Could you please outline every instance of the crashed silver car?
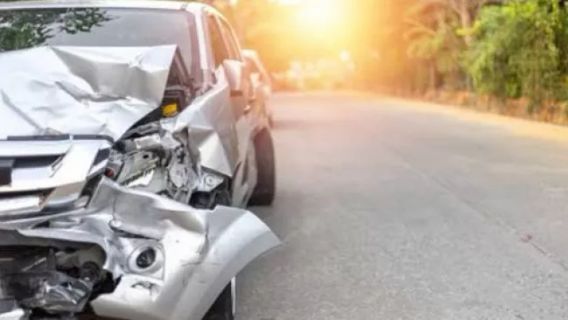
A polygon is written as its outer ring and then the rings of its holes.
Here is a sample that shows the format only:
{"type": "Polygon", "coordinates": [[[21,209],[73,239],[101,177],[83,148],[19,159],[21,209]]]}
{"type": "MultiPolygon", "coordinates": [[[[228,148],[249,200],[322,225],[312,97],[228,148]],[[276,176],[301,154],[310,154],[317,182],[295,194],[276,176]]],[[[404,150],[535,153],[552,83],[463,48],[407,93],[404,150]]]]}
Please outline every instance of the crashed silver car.
{"type": "Polygon", "coordinates": [[[279,243],[275,235],[253,214],[243,209],[249,204],[270,204],[274,197],[274,151],[267,121],[250,112],[251,86],[238,43],[228,23],[216,12],[205,5],[163,2],[6,2],[0,6],[0,191],[0,319],[73,319],[77,318],[126,319],[234,319],[234,278],[247,264],[279,243]]]}
{"type": "Polygon", "coordinates": [[[245,62],[250,71],[252,85],[254,89],[254,101],[257,109],[267,117],[270,123],[271,127],[274,125],[274,118],[273,111],[270,104],[270,100],[272,93],[272,82],[271,77],[264,65],[259,55],[255,50],[249,49],[243,49],[242,53],[245,62]]]}

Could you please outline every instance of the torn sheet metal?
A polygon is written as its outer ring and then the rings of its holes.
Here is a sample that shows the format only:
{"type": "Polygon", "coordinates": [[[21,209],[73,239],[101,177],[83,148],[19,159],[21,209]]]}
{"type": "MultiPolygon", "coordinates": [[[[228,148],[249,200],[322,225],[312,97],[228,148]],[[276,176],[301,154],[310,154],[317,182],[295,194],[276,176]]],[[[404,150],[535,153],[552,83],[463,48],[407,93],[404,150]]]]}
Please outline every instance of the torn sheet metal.
{"type": "Polygon", "coordinates": [[[191,252],[184,245],[176,244],[175,237],[165,238],[161,242],[164,246],[169,267],[162,279],[152,279],[133,273],[123,276],[119,285],[112,294],[102,295],[91,303],[95,312],[102,316],[147,320],[172,320],[201,319],[223,289],[242,269],[256,258],[279,244],[279,240],[264,223],[253,214],[245,210],[219,206],[207,214],[209,228],[207,236],[207,243],[197,260],[191,258],[191,252]]]}
{"type": "Polygon", "coordinates": [[[116,140],[135,123],[160,105],[166,86],[169,73],[176,50],[176,46],[149,47],[44,47],[8,52],[0,54],[0,105],[0,119],[7,119],[0,128],[0,137],[54,134],[94,134],[108,136],[116,140]]]}
{"type": "MultiPolygon", "coordinates": [[[[0,53],[0,73],[7,76],[0,78],[0,119],[8,119],[0,129],[0,137],[69,134],[105,135],[116,141],[139,120],[160,106],[166,88],[168,77],[176,51],[176,46],[137,47],[77,47],[53,46],[0,53]]],[[[238,141],[248,139],[244,137],[238,138],[234,125],[236,118],[228,99],[228,92],[213,89],[198,97],[176,117],[164,123],[164,127],[174,132],[186,131],[192,144],[199,152],[199,158],[202,166],[231,177],[239,161],[238,141]]],[[[223,74],[218,77],[223,80],[223,74]]]]}
{"type": "MultiPolygon", "coordinates": [[[[97,315],[115,318],[147,320],[201,319],[209,307],[230,280],[255,258],[278,245],[279,241],[266,225],[253,214],[245,210],[219,206],[212,210],[198,210],[165,198],[134,191],[104,179],[90,206],[80,211],[57,217],[41,217],[4,224],[5,231],[0,234],[0,241],[6,246],[14,243],[31,246],[69,247],[71,243],[80,248],[91,244],[105,251],[104,269],[112,272],[114,277],[120,280],[112,293],[102,294],[90,303],[97,315]],[[151,267],[141,269],[137,267],[137,257],[143,248],[155,248],[158,257],[151,267]],[[50,221],[51,227],[27,229],[25,225],[36,225],[40,220],[50,221]],[[154,220],[154,233],[150,225],[152,216],[154,220]],[[134,238],[130,232],[137,232],[134,238]],[[127,207],[128,202],[135,207],[127,207]],[[57,245],[58,241],[67,245],[57,245]]],[[[82,303],[81,291],[83,283],[73,286],[78,301],[82,303]]]]}
{"type": "Polygon", "coordinates": [[[248,139],[248,137],[238,137],[235,126],[236,118],[227,98],[228,92],[216,89],[212,89],[198,97],[192,102],[191,106],[182,111],[179,115],[170,121],[162,123],[165,127],[172,132],[185,132],[188,136],[190,145],[195,146],[199,153],[200,164],[207,168],[231,177],[239,161],[238,141],[248,139]]]}

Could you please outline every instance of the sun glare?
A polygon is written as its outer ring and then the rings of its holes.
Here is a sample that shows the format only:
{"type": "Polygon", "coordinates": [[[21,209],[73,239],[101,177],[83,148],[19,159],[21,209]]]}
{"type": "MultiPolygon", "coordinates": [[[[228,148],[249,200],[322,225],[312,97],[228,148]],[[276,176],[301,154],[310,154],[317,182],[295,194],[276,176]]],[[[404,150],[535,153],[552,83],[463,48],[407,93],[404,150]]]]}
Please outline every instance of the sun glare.
{"type": "Polygon", "coordinates": [[[320,32],[324,31],[327,32],[334,32],[337,28],[341,19],[341,7],[338,0],[307,0],[301,4],[297,16],[299,24],[304,27],[313,31],[320,32]]]}

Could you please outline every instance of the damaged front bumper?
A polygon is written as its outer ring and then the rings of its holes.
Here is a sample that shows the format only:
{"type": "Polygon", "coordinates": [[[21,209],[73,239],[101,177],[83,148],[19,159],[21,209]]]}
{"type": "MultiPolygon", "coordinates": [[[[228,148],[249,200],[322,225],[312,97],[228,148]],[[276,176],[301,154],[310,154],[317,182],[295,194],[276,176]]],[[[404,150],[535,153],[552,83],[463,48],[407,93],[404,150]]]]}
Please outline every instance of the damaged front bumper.
{"type": "Polygon", "coordinates": [[[55,214],[40,214],[2,221],[0,225],[0,301],[0,319],[16,319],[28,317],[33,310],[41,310],[52,315],[72,315],[88,310],[99,316],[126,319],[201,319],[226,285],[253,259],[279,244],[277,237],[253,214],[244,210],[219,206],[212,210],[198,210],[158,195],[123,187],[108,179],[102,178],[88,205],[84,208],[55,214]]]}

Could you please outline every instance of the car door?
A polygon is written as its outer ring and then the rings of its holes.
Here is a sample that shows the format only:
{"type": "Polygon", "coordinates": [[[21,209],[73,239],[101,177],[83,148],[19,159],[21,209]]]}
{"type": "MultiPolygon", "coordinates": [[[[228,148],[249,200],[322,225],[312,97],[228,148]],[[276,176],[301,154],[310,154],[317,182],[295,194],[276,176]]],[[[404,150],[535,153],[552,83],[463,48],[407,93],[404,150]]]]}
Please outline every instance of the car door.
{"type": "Polygon", "coordinates": [[[208,16],[205,12],[199,19],[196,44],[200,45],[197,49],[200,59],[200,66],[204,81],[198,89],[198,93],[189,106],[177,115],[175,126],[176,130],[187,130],[190,147],[196,149],[197,157],[200,167],[209,172],[214,176],[225,176],[232,179],[238,168],[242,158],[239,151],[239,141],[236,128],[237,116],[230,97],[230,86],[223,65],[224,61],[229,60],[229,52],[214,16],[208,16]]]}
{"type": "Polygon", "coordinates": [[[250,72],[251,81],[254,91],[254,103],[252,104],[253,110],[256,114],[260,125],[265,124],[268,126],[272,116],[272,113],[269,107],[269,102],[272,90],[270,77],[260,60],[260,58],[256,52],[251,50],[243,50],[242,53],[244,59],[250,72]]]}
{"type": "MultiPolygon", "coordinates": [[[[233,181],[233,201],[238,202],[246,203],[250,197],[256,185],[257,180],[256,161],[253,138],[258,128],[258,117],[252,108],[254,96],[253,88],[248,71],[245,67],[246,73],[245,73],[241,92],[232,95],[232,102],[236,111],[235,114],[237,118],[236,123],[236,128],[238,140],[240,160],[240,166],[237,171],[233,181]]],[[[232,28],[224,18],[217,16],[217,21],[225,42],[229,57],[228,63],[234,63],[246,66],[243,58],[241,54],[241,48],[232,28]]]]}

